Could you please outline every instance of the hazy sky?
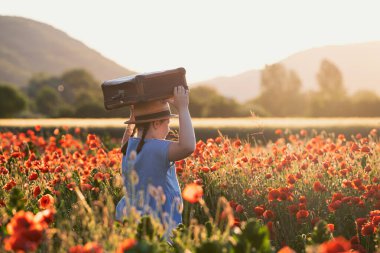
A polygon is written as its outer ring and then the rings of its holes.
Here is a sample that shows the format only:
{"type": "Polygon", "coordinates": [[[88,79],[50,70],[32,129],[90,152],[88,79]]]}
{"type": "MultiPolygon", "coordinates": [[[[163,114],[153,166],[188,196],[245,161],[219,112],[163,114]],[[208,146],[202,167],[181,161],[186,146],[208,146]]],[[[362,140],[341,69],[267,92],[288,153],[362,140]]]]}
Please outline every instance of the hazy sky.
{"type": "Polygon", "coordinates": [[[266,64],[270,64],[283,59],[296,52],[314,47],[380,40],[380,1],[320,0],[312,1],[302,0],[298,1],[294,0],[233,1],[181,0],[132,0],[66,0],[62,1],[52,0],[0,0],[0,15],[13,15],[25,17],[50,24],[125,67],[138,72],[147,72],[184,66],[187,70],[187,78],[190,83],[223,75],[227,76],[237,74],[252,69],[260,69],[266,64]]]}

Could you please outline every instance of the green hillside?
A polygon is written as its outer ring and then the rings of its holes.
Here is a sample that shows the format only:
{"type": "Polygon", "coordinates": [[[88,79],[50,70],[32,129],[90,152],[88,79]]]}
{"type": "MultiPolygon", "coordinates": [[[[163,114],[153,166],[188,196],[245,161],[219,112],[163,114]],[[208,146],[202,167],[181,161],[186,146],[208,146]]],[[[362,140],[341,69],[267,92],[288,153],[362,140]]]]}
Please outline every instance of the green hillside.
{"type": "Polygon", "coordinates": [[[65,33],[49,25],[24,18],[8,16],[0,16],[0,82],[6,82],[13,83],[21,87],[25,86],[33,73],[40,72],[44,72],[54,75],[58,75],[66,70],[76,68],[84,68],[94,75],[95,78],[101,81],[125,75],[133,74],[133,72],[124,68],[112,61],[104,57],[99,53],[89,48],[81,42],[70,37],[65,33]]]}

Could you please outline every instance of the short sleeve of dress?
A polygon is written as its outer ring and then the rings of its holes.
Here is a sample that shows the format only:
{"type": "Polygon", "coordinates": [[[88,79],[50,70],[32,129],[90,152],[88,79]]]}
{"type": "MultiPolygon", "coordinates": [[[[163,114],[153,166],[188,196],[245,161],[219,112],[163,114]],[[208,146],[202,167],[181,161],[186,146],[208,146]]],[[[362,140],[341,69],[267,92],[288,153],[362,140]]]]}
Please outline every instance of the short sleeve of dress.
{"type": "Polygon", "coordinates": [[[167,140],[164,140],[160,142],[160,154],[164,161],[165,168],[169,168],[170,163],[168,155],[169,155],[169,147],[171,142],[167,140]]]}

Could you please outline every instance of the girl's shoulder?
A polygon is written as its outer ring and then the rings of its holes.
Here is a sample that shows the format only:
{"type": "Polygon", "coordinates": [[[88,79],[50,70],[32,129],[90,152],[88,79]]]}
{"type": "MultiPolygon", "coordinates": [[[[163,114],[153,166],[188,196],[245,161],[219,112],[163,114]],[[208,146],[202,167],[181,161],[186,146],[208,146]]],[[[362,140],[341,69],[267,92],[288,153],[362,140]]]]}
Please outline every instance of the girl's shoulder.
{"type": "MultiPolygon", "coordinates": [[[[144,146],[157,147],[166,147],[173,141],[162,139],[144,139],[144,146]]],[[[141,138],[136,137],[132,137],[131,139],[134,144],[136,145],[140,142],[141,138]]]]}

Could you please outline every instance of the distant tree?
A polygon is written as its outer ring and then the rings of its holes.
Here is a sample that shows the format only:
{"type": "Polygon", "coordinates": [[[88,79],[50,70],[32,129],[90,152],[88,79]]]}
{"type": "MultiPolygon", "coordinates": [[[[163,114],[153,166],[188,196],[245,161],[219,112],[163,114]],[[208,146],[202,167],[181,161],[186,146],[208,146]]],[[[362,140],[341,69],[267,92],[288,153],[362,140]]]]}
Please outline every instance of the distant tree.
{"type": "Polygon", "coordinates": [[[75,69],[66,72],[61,75],[60,80],[60,84],[58,88],[63,97],[65,101],[69,103],[73,103],[77,101],[78,95],[85,93],[92,94],[96,97],[100,99],[102,95],[100,85],[94,78],[90,73],[85,70],[81,69],[75,69]]]}
{"type": "Polygon", "coordinates": [[[326,59],[321,62],[320,68],[317,74],[317,79],[320,91],[320,94],[328,99],[340,99],[346,97],[346,90],[343,83],[343,77],[340,71],[337,66],[330,61],[326,59]]]}
{"type": "MultiPolygon", "coordinates": [[[[85,70],[81,69],[73,69],[65,72],[60,76],[52,76],[42,73],[37,73],[29,80],[28,91],[29,97],[35,101],[37,111],[51,117],[70,117],[77,114],[77,109],[84,105],[93,104],[97,103],[98,108],[103,106],[103,99],[99,81],[98,83],[91,74],[85,70]],[[50,97],[49,101],[44,101],[44,99],[50,97]]],[[[96,113],[93,117],[97,117],[96,113]]],[[[79,114],[83,115],[83,112],[79,114]]]]}
{"type": "Polygon", "coordinates": [[[350,97],[352,107],[352,111],[350,116],[361,117],[376,117],[380,116],[380,98],[375,92],[366,90],[362,90],[358,91],[350,97]]]}
{"type": "Polygon", "coordinates": [[[0,83],[0,118],[8,118],[13,117],[18,113],[25,109],[27,102],[26,98],[23,96],[19,90],[9,84],[0,83]]]}
{"type": "Polygon", "coordinates": [[[84,118],[94,118],[106,117],[106,115],[104,107],[98,103],[94,102],[86,102],[88,103],[83,103],[83,104],[76,108],[75,117],[84,118]]]}
{"type": "Polygon", "coordinates": [[[283,65],[278,63],[279,64],[267,65],[261,72],[261,92],[259,97],[254,101],[273,116],[291,116],[300,115],[303,113],[304,101],[301,92],[301,82],[296,72],[287,70],[283,65]]]}
{"type": "Polygon", "coordinates": [[[343,78],[341,73],[337,66],[336,66],[331,62],[325,59],[321,63],[320,68],[318,72],[316,77],[318,82],[319,91],[312,93],[310,101],[310,115],[313,116],[336,117],[337,116],[350,116],[350,110],[351,106],[346,93],[347,93],[343,83],[343,78]]]}
{"type": "Polygon", "coordinates": [[[193,117],[233,117],[248,116],[250,112],[243,112],[240,104],[234,99],[225,97],[218,92],[215,88],[205,85],[201,85],[190,89],[190,101],[189,108],[190,112],[193,117]]]}
{"type": "Polygon", "coordinates": [[[61,106],[62,102],[62,101],[58,93],[54,88],[47,86],[46,86],[37,92],[36,99],[35,98],[36,105],[38,112],[50,117],[54,117],[58,116],[59,107],[61,106]]]}
{"type": "Polygon", "coordinates": [[[60,83],[59,77],[51,76],[45,73],[35,73],[30,79],[28,83],[27,89],[27,93],[30,98],[33,99],[35,98],[39,90],[46,86],[51,87],[57,90],[58,87],[60,83]]]}

